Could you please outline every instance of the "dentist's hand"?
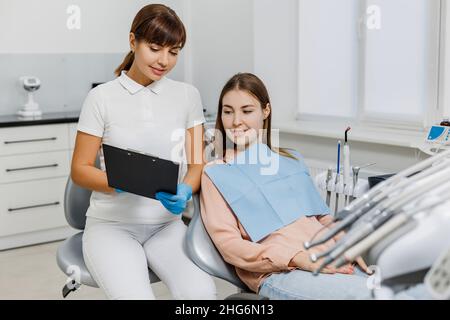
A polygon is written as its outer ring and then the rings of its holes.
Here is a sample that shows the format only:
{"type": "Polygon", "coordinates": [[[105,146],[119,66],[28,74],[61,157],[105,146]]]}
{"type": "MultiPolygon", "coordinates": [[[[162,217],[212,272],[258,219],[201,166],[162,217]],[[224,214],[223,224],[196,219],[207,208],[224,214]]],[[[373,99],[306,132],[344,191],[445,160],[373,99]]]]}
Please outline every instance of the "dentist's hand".
{"type": "Polygon", "coordinates": [[[155,194],[156,199],[160,201],[166,209],[172,213],[177,215],[183,212],[187,206],[187,202],[192,196],[192,188],[189,184],[182,183],[177,186],[177,194],[175,195],[169,193],[163,192],[159,192],[155,194]]]}

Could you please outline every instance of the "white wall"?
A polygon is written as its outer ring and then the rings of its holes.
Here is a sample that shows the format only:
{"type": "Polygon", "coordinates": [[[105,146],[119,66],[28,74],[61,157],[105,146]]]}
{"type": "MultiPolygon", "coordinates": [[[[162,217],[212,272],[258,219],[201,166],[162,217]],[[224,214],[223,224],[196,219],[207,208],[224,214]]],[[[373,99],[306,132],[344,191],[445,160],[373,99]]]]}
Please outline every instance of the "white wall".
{"type": "MultiPolygon", "coordinates": [[[[351,134],[349,139],[352,166],[362,166],[362,165],[375,162],[376,164],[368,168],[371,172],[380,173],[396,173],[428,157],[428,156],[413,148],[392,146],[380,144],[351,141],[351,134]]],[[[311,160],[327,163],[326,167],[330,164],[334,169],[336,165],[337,149],[337,139],[326,138],[304,135],[280,133],[280,144],[282,147],[293,148],[299,151],[305,157],[307,162],[311,160]]]]}
{"type": "MultiPolygon", "coordinates": [[[[151,2],[142,0],[90,0],[0,0],[0,71],[0,115],[14,114],[26,102],[27,96],[19,81],[19,77],[25,75],[35,75],[43,82],[40,90],[36,92],[35,98],[43,112],[78,111],[93,82],[104,82],[114,79],[114,71],[129,50],[128,35],[133,19],[139,9],[151,2]],[[78,5],[81,10],[81,29],[69,31],[65,25],[69,15],[65,12],[69,5],[78,5]]],[[[187,56],[182,52],[179,62],[171,74],[171,78],[178,80],[185,80],[185,60],[187,56]]],[[[184,21],[184,0],[165,0],[159,1],[172,7],[184,21]]]]}
{"type": "MultiPolygon", "coordinates": [[[[217,110],[217,100],[223,85],[230,76],[239,71],[250,71],[259,76],[267,86],[271,97],[274,115],[274,123],[294,120],[298,103],[297,59],[298,51],[297,11],[298,13],[297,0],[189,0],[186,5],[189,17],[185,17],[187,22],[189,51],[186,78],[199,88],[204,104],[211,113],[217,110]]],[[[373,171],[386,172],[396,172],[420,160],[424,155],[411,148],[392,147],[380,144],[351,142],[353,165],[359,165],[375,161],[377,165],[372,167],[373,171]]],[[[297,148],[307,159],[321,160],[331,164],[335,162],[336,152],[336,139],[321,138],[310,136],[281,133],[281,146],[297,148]]]]}
{"type": "MultiPolygon", "coordinates": [[[[254,5],[254,71],[267,85],[272,101],[274,120],[274,130],[277,123],[294,120],[298,104],[298,82],[297,77],[298,57],[298,23],[297,19],[298,5],[297,0],[255,0],[254,5]]],[[[351,152],[353,165],[362,165],[369,162],[378,163],[370,169],[376,172],[396,172],[426,157],[412,148],[388,146],[381,144],[352,142],[350,133],[351,152]]],[[[292,147],[300,151],[305,158],[323,161],[334,164],[336,160],[336,147],[337,139],[316,137],[307,135],[281,133],[280,138],[280,145],[284,147],[292,147]]],[[[326,121],[322,125],[326,126],[326,121]]]]}
{"type": "Polygon", "coordinates": [[[210,113],[216,113],[220,92],[226,81],[237,72],[253,72],[253,0],[189,0],[190,8],[190,25],[187,25],[188,31],[188,40],[191,46],[190,59],[191,66],[187,68],[192,71],[192,75],[186,75],[187,79],[191,78],[193,83],[201,92],[203,103],[210,113]]]}
{"type": "Polygon", "coordinates": [[[356,26],[359,18],[359,6],[360,0],[297,0],[298,6],[298,32],[295,36],[298,40],[298,85],[297,89],[298,101],[296,108],[300,117],[311,115],[319,115],[341,117],[348,117],[356,114],[357,107],[358,87],[359,44],[356,26]]]}
{"type": "MultiPolygon", "coordinates": [[[[270,93],[274,110],[274,123],[294,119],[297,108],[297,57],[298,53],[297,12],[297,0],[165,0],[167,4],[176,10],[186,25],[188,34],[188,44],[172,77],[191,82],[200,90],[204,104],[210,112],[216,112],[219,93],[224,84],[234,73],[247,71],[253,72],[263,79],[270,93]]],[[[30,57],[35,58],[34,53],[63,54],[69,52],[73,54],[92,52],[100,57],[106,52],[116,52],[119,56],[111,57],[111,66],[128,50],[128,32],[132,19],[139,8],[148,2],[140,0],[133,1],[125,0],[42,0],[38,1],[16,0],[0,0],[0,53],[22,52],[24,58],[30,57]],[[79,4],[84,11],[80,34],[69,34],[65,26],[67,15],[65,11],[68,4],[79,4]],[[95,36],[105,27],[111,28],[107,34],[115,39],[102,42],[95,36]],[[39,18],[41,22],[28,34],[30,22],[39,18]],[[82,33],[92,29],[85,38],[81,37],[82,33]],[[27,10],[21,14],[20,9],[27,10]]],[[[379,169],[387,171],[396,170],[416,160],[414,149],[389,147],[378,144],[352,143],[352,154],[359,165],[370,157],[380,162],[379,169]]],[[[318,138],[301,135],[282,134],[281,145],[296,147],[307,157],[333,162],[335,157],[335,139],[318,138]]],[[[71,85],[73,92],[73,83],[63,84],[68,87],[59,93],[51,87],[49,81],[62,85],[61,80],[49,74],[50,79],[44,83],[50,91],[40,90],[41,100],[53,104],[52,111],[64,103],[65,96],[71,85]]],[[[9,86],[1,86],[0,91],[11,92],[14,87],[8,84],[16,80],[15,68],[10,67],[9,78],[4,80],[9,86]]],[[[89,67],[89,81],[99,78],[94,71],[96,58],[91,56],[89,67]]],[[[71,56],[66,64],[78,66],[73,72],[82,73],[83,60],[77,57],[75,63],[68,63],[76,57],[71,56]]],[[[109,65],[100,67],[102,78],[112,71],[109,65]]],[[[78,97],[69,104],[70,109],[80,108],[78,97]]],[[[88,88],[87,81],[78,91],[85,92],[88,88]]],[[[450,31],[446,36],[447,49],[450,42],[450,31]]],[[[2,104],[12,108],[11,101],[6,101],[2,104]]],[[[450,70],[450,58],[445,65],[446,70],[450,70]]],[[[67,59],[59,55],[58,59],[67,59]]],[[[448,94],[445,98],[448,106],[448,94]]],[[[4,60],[6,66],[11,64],[4,60]]],[[[44,61],[50,61],[47,56],[44,61]]]]}
{"type": "Polygon", "coordinates": [[[443,3],[445,12],[444,10],[443,18],[445,22],[441,39],[443,43],[441,54],[443,55],[441,69],[445,72],[441,72],[441,77],[442,85],[440,88],[440,101],[443,108],[443,114],[448,117],[450,117],[450,0],[445,0],[441,3],[443,3]]]}
{"type": "Polygon", "coordinates": [[[254,37],[254,68],[255,74],[261,78],[265,83],[268,89],[271,99],[273,110],[273,119],[276,121],[294,119],[296,111],[297,101],[297,57],[298,51],[297,28],[298,24],[297,19],[297,0],[254,0],[254,28],[255,32],[254,37]]]}
{"type": "MultiPolygon", "coordinates": [[[[0,0],[0,53],[115,53],[129,51],[128,35],[133,18],[140,8],[154,1],[136,0],[132,1],[126,0],[43,0],[36,1],[30,0],[0,0]],[[71,15],[67,13],[67,8],[71,5],[77,5],[80,9],[80,29],[71,30],[67,29],[67,20],[71,15]]],[[[158,0],[157,2],[169,5],[176,11],[181,11],[182,0],[158,0]]]]}
{"type": "MultiPolygon", "coordinates": [[[[124,53],[129,50],[128,33],[134,16],[141,7],[152,2],[166,3],[177,12],[186,25],[188,36],[186,48],[182,52],[178,63],[171,77],[191,82],[198,87],[202,94],[204,105],[212,112],[216,112],[219,93],[225,82],[236,72],[253,72],[253,0],[162,0],[156,1],[134,0],[42,0],[38,1],[26,0],[0,0],[0,54],[89,54],[124,53]],[[81,30],[69,30],[66,25],[69,15],[66,11],[69,5],[78,5],[81,10],[81,30]]],[[[7,84],[18,75],[8,75],[7,84]]]]}

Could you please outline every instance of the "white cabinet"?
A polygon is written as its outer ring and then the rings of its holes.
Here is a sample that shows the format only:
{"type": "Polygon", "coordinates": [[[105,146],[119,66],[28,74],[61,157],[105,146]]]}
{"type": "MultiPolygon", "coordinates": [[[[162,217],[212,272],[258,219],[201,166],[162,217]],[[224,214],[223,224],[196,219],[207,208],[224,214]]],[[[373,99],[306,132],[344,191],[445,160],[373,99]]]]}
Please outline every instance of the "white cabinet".
{"type": "Polygon", "coordinates": [[[56,124],[54,125],[47,125],[25,126],[6,128],[0,128],[0,156],[22,154],[27,154],[37,152],[46,152],[56,150],[64,150],[69,148],[68,128],[68,124],[56,124]]]}
{"type": "Polygon", "coordinates": [[[63,210],[64,193],[65,185],[67,181],[66,177],[52,179],[38,180],[9,184],[0,185],[0,194],[5,195],[0,204],[0,235],[4,236],[27,232],[30,232],[63,226],[67,226],[63,210]]]}
{"type": "Polygon", "coordinates": [[[69,175],[69,154],[66,149],[62,151],[53,151],[46,153],[44,152],[0,157],[0,183],[4,183],[24,181],[37,179],[41,179],[65,176],[69,175]]]}
{"type": "Polygon", "coordinates": [[[64,214],[63,206],[65,186],[70,172],[70,164],[76,133],[76,123],[64,123],[0,128],[0,250],[27,245],[63,239],[75,232],[67,223],[64,214]]]}

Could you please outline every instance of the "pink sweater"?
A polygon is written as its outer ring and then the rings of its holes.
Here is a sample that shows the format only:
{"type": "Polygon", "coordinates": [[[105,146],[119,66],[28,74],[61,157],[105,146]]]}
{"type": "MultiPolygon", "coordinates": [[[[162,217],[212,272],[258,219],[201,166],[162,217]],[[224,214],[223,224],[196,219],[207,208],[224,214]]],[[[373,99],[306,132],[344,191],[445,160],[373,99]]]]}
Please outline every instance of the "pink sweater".
{"type": "MultiPolygon", "coordinates": [[[[320,230],[320,234],[326,231],[324,225],[330,222],[332,218],[328,215],[308,217],[302,217],[290,224],[274,232],[259,242],[252,242],[245,230],[207,174],[203,171],[201,186],[200,202],[201,206],[201,215],[205,226],[215,245],[226,262],[234,266],[239,277],[252,291],[258,292],[261,282],[272,273],[293,270],[295,267],[287,267],[290,261],[299,251],[304,251],[303,242],[310,240],[313,235],[320,230]]],[[[333,244],[336,240],[331,240],[325,244],[311,252],[321,251],[333,244]]],[[[224,161],[217,160],[206,165],[222,165],[224,161]]]]}

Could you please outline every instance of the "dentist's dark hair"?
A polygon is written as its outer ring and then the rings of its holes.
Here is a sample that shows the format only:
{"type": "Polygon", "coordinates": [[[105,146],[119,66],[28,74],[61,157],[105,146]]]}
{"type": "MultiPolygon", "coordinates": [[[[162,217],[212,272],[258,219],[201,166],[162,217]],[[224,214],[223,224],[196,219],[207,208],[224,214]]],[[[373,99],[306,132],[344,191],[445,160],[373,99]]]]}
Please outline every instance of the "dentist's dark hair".
{"type": "Polygon", "coordinates": [[[271,150],[280,154],[280,155],[299,160],[284,148],[276,148],[272,147],[271,134],[272,107],[270,101],[268,90],[262,81],[255,75],[251,73],[238,73],[229,80],[227,82],[222,90],[219,98],[218,109],[215,128],[220,131],[221,135],[222,141],[215,141],[215,147],[219,154],[223,154],[227,147],[227,138],[222,120],[223,100],[224,96],[229,92],[233,90],[241,90],[246,92],[258,100],[264,110],[268,104],[270,108],[270,112],[268,116],[264,121],[263,128],[267,134],[263,138],[263,143],[266,143],[271,150]]]}
{"type": "MultiPolygon", "coordinates": [[[[134,34],[137,42],[143,41],[147,43],[153,43],[164,47],[167,46],[180,46],[180,49],[184,47],[186,40],[186,30],[181,20],[175,12],[174,10],[162,4],[151,4],[141,8],[133,20],[130,32],[134,34]]],[[[119,77],[123,70],[128,71],[130,68],[134,60],[134,53],[130,50],[119,67],[115,70],[115,74],[119,77]]]]}

